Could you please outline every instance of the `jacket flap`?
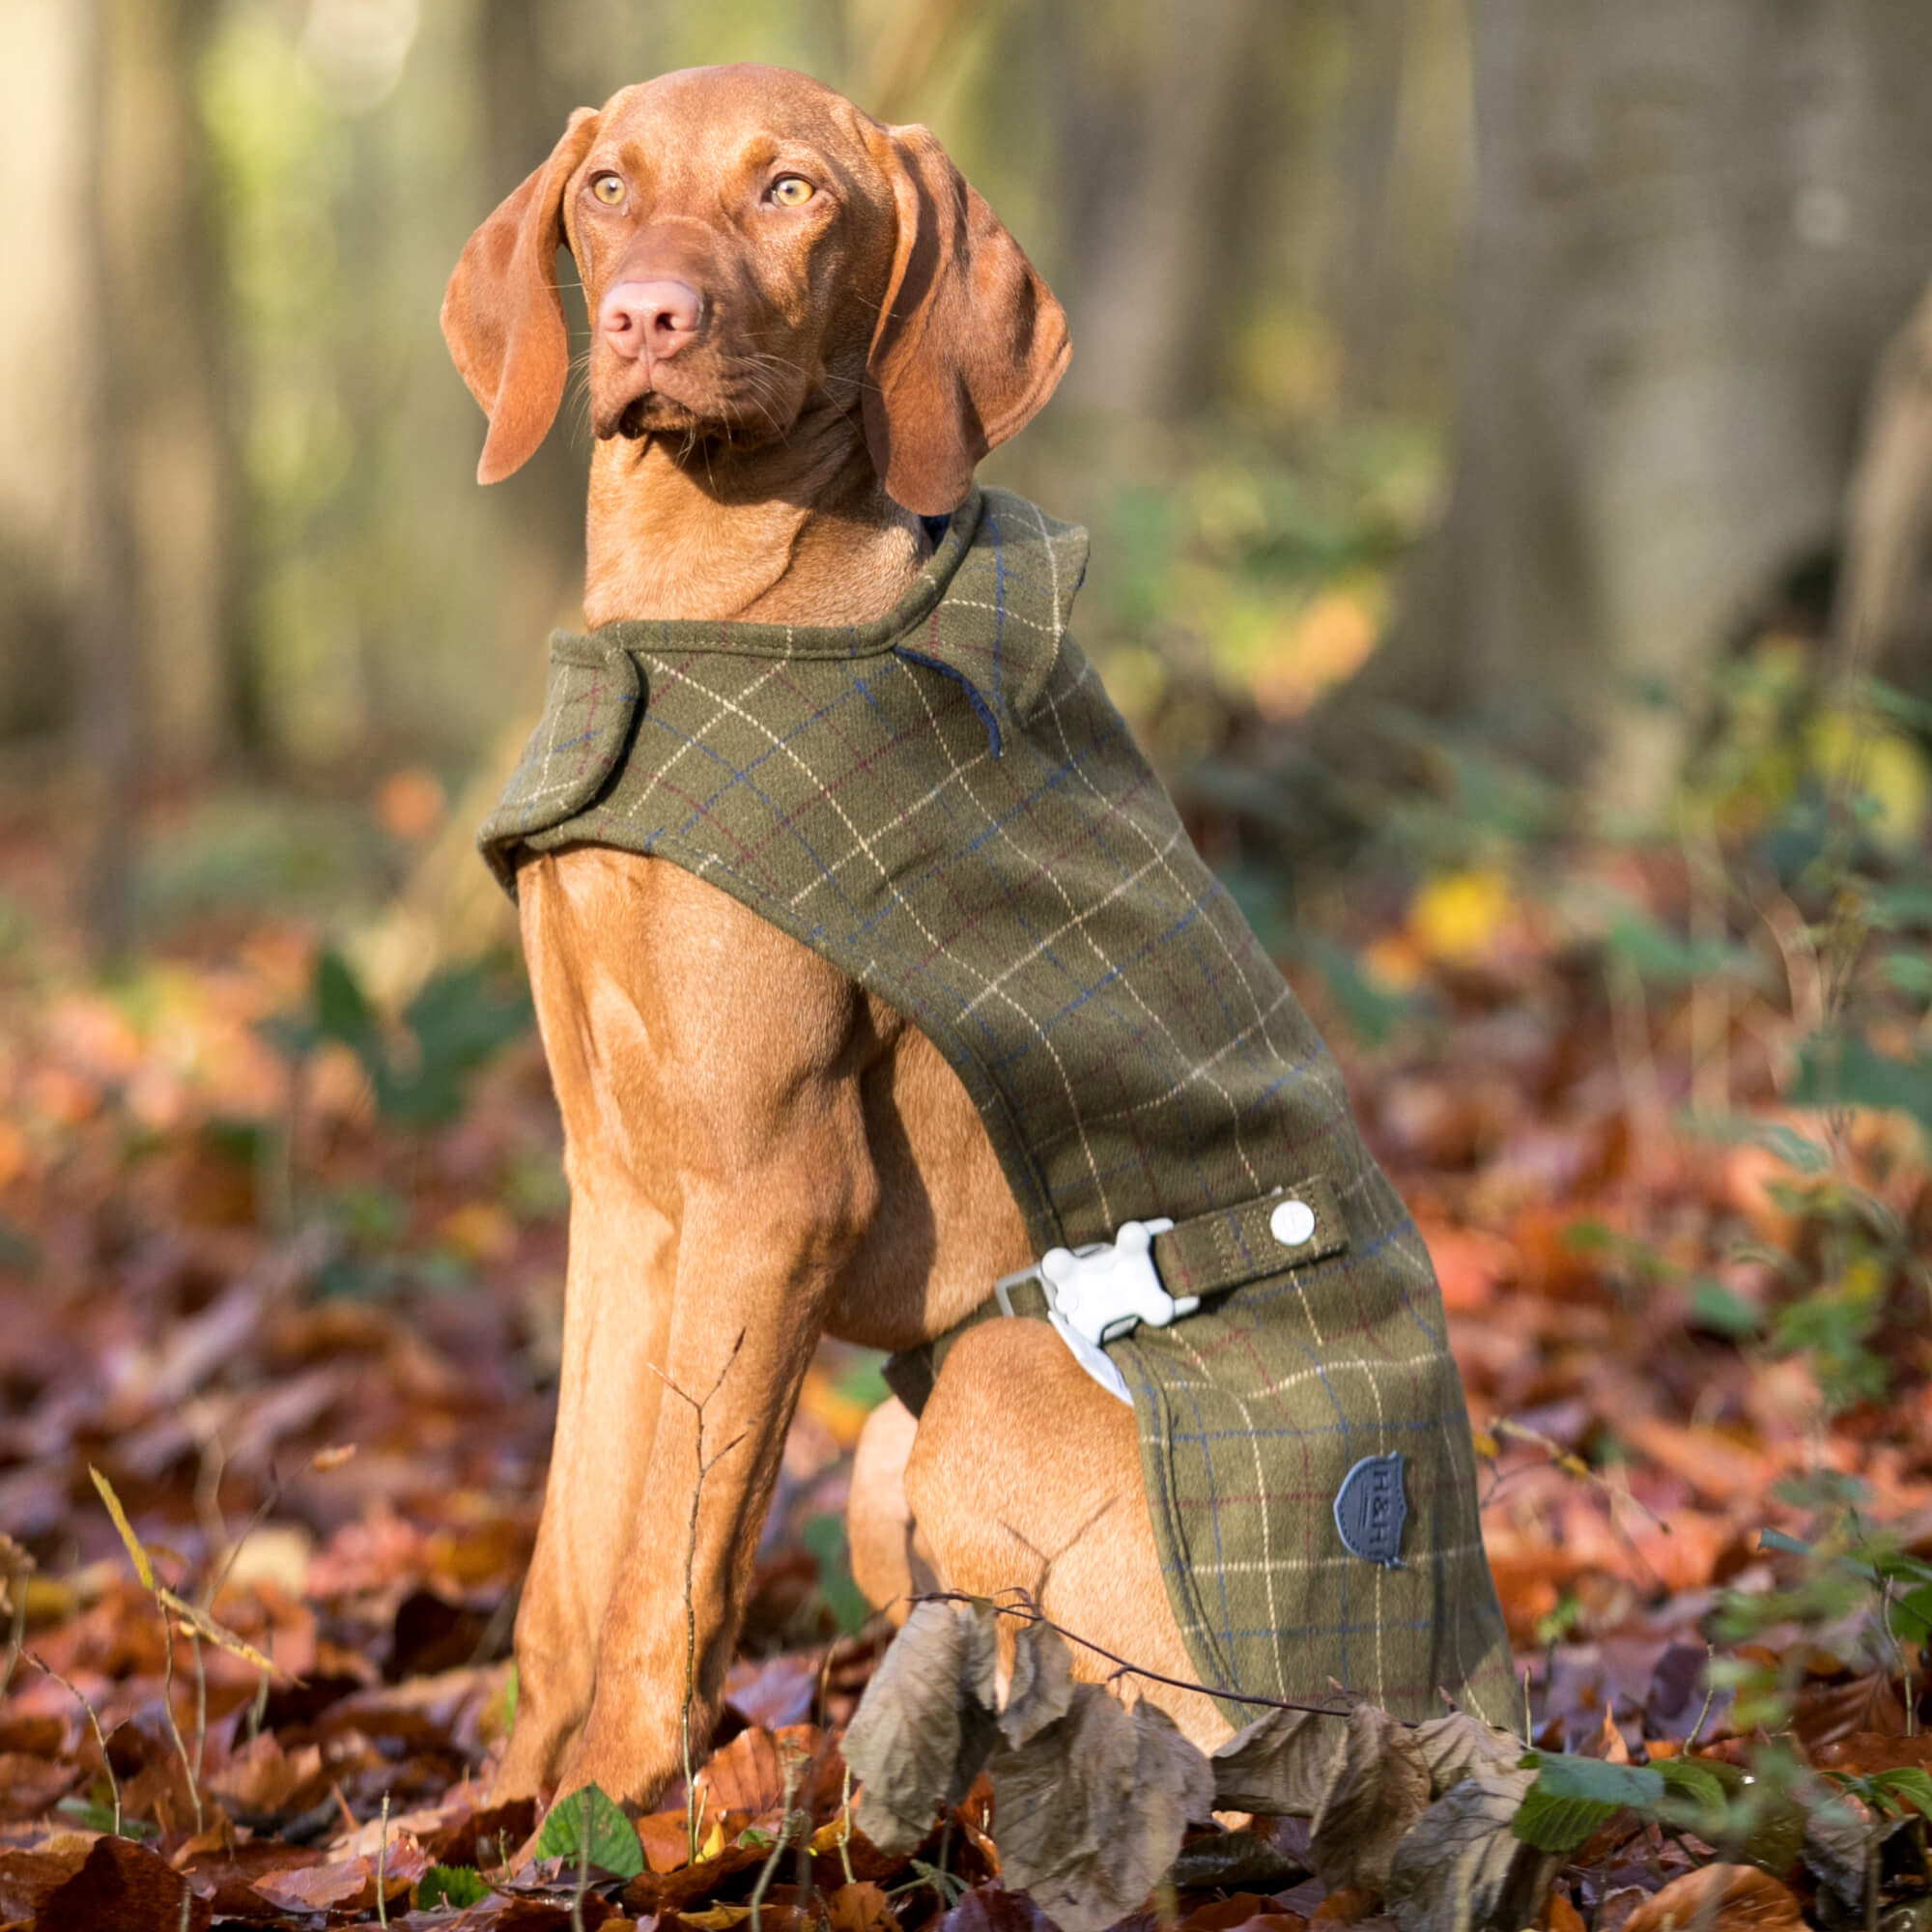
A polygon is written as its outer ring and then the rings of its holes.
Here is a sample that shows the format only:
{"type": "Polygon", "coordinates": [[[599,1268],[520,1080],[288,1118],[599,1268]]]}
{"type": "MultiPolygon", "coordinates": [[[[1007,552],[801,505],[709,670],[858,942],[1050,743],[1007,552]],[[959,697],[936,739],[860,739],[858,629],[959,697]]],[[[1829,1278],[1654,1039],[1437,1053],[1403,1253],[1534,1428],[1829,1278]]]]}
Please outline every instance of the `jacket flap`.
{"type": "Polygon", "coordinates": [[[644,690],[641,674],[630,653],[574,634],[558,632],[553,635],[551,667],[544,710],[498,802],[479,833],[479,844],[497,875],[507,884],[513,874],[516,842],[569,820],[596,800],[617,774],[642,708],[644,690]]]}

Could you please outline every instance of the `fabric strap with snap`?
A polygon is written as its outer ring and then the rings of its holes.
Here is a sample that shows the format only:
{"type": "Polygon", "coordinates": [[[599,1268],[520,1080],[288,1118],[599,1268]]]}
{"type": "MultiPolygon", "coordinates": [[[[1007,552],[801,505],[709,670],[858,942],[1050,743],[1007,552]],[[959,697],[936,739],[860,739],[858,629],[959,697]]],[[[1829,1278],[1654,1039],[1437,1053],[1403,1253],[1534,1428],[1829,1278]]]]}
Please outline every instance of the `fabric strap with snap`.
{"type": "Polygon", "coordinates": [[[1318,1176],[1230,1208],[1198,1215],[1177,1224],[1161,1219],[1124,1223],[1112,1241],[1050,1250],[1038,1263],[998,1281],[990,1297],[946,1335],[890,1358],[883,1371],[889,1387],[916,1416],[923,1409],[947,1352],[962,1334],[981,1321],[1006,1316],[1048,1321],[1091,1376],[1123,1402],[1130,1400],[1124,1379],[1102,1346],[1143,1321],[1160,1327],[1195,1312],[1204,1298],[1342,1253],[1350,1241],[1331,1182],[1318,1176]]]}

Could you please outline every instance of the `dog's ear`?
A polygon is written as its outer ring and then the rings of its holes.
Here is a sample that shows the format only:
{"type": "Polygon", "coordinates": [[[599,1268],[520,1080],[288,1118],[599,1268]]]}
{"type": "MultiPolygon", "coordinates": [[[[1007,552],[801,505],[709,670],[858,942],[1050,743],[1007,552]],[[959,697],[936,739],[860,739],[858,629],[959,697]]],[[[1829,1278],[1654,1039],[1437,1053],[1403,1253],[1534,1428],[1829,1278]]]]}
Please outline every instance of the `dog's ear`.
{"type": "Polygon", "coordinates": [[[560,404],[568,372],[568,340],[554,265],[563,236],[562,203],[565,187],[598,132],[597,111],[579,107],[549,158],[504,200],[470,237],[450,278],[441,311],[441,329],[458,369],[491,422],[476,475],[482,484],[501,480],[521,467],[543,441],[560,404]]]}
{"type": "Polygon", "coordinates": [[[1008,231],[923,126],[880,128],[874,150],[894,187],[897,228],[891,276],[869,354],[863,417],[869,454],[893,500],[920,515],[942,515],[956,507],[969,491],[978,460],[1022,428],[1050,397],[1071,355],[1064,310],[1008,231]]]}

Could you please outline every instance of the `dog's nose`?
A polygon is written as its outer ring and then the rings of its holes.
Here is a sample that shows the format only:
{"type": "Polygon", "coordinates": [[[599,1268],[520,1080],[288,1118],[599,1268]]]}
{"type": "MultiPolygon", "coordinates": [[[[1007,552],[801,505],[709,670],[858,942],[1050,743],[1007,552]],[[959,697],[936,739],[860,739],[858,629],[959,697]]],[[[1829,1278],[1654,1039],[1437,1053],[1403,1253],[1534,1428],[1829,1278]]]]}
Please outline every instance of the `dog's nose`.
{"type": "Polygon", "coordinates": [[[689,344],[696,336],[703,305],[698,293],[685,282],[672,279],[621,281],[607,293],[599,307],[599,328],[606,341],[623,356],[637,358],[647,355],[653,360],[668,359],[689,344]]]}

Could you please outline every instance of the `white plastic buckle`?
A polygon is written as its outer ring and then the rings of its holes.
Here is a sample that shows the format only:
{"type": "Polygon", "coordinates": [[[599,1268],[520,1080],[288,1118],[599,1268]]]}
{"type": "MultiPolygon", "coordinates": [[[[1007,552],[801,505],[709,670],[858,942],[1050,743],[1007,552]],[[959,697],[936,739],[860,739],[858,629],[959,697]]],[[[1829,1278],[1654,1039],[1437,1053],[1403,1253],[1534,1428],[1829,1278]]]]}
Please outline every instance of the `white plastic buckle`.
{"type": "Polygon", "coordinates": [[[1048,1251],[1036,1267],[996,1283],[996,1293],[1006,1314],[1013,1314],[1008,1292],[1012,1281],[1030,1277],[1039,1280],[1049,1308],[1049,1320],[1077,1360],[1099,1384],[1123,1402],[1132,1402],[1122,1375],[1100,1345],[1129,1332],[1139,1321],[1161,1327],[1199,1309],[1199,1296],[1174,1298],[1163,1286],[1151,1259],[1152,1237],[1173,1228],[1171,1218],[1122,1224],[1112,1242],[1091,1244],[1074,1251],[1059,1246],[1048,1251]]]}

